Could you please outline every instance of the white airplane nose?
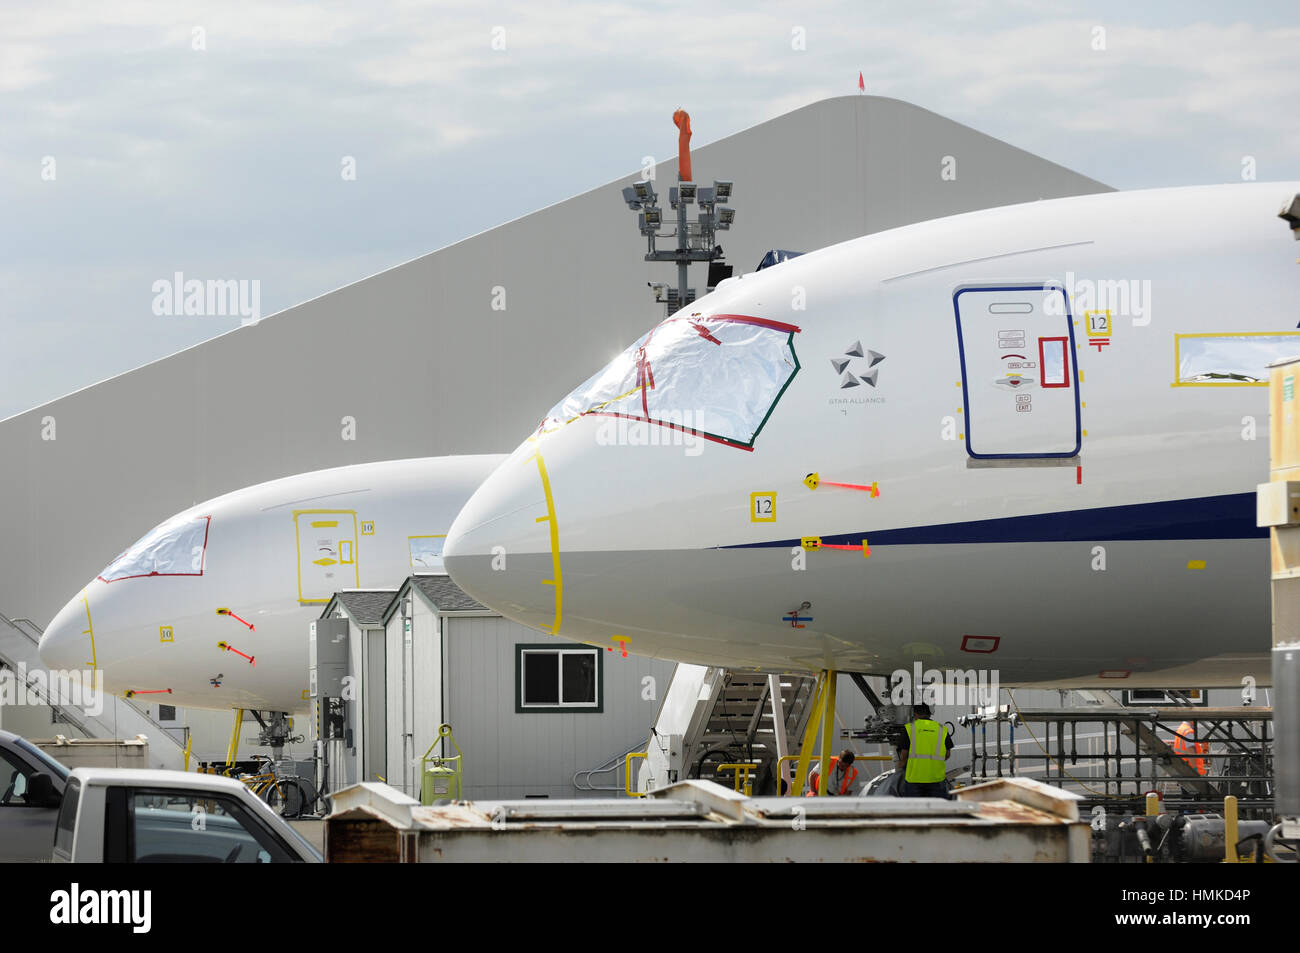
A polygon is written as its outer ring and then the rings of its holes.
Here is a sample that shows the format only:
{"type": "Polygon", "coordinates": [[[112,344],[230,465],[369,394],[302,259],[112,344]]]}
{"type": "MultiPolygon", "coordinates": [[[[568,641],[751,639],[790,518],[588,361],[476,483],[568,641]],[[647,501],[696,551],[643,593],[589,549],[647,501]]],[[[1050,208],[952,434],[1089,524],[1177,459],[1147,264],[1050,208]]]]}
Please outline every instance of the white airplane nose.
{"type": "Polygon", "coordinates": [[[89,668],[96,664],[90,603],[86,593],[82,592],[67,603],[56,615],[46,628],[39,642],[38,651],[43,664],[51,670],[77,670],[89,668]]]}
{"type": "Polygon", "coordinates": [[[559,552],[559,536],[549,475],[533,444],[525,444],[488,478],[466,504],[448,532],[442,555],[445,567],[457,585],[480,602],[524,624],[553,632],[559,628],[563,583],[559,552]]]}

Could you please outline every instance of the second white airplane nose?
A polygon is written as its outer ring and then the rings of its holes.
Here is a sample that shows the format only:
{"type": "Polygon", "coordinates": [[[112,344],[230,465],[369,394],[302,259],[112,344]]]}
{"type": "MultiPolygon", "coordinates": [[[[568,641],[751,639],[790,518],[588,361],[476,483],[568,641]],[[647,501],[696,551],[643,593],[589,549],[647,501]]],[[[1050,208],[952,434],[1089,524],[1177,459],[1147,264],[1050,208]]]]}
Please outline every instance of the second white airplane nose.
{"type": "Polygon", "coordinates": [[[474,598],[524,624],[556,633],[562,619],[563,581],[558,528],[550,476],[533,443],[526,443],[490,476],[466,504],[451,527],[443,551],[444,565],[457,584],[474,598]]]}
{"type": "Polygon", "coordinates": [[[46,628],[40,640],[38,649],[43,665],[52,670],[79,670],[93,667],[97,664],[93,639],[93,629],[88,598],[83,591],[72,599],[60,610],[46,628]]]}

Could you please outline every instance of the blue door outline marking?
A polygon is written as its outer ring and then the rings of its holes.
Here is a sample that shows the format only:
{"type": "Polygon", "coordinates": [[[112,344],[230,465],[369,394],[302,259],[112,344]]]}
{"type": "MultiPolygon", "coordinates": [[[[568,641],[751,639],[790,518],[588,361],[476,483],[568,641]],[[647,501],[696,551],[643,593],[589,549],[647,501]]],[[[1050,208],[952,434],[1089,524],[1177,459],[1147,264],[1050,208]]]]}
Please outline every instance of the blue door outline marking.
{"type": "Polygon", "coordinates": [[[1022,459],[1067,458],[1077,456],[1081,449],[1082,432],[1079,387],[1079,368],[1077,358],[1078,353],[1073,330],[1074,324],[1069,301],[1061,284],[1045,283],[1010,285],[965,285],[953,292],[953,302],[962,379],[963,409],[966,448],[970,457],[977,459],[1022,459]],[[1061,452],[999,454],[976,453],[971,446],[970,400],[968,390],[967,371],[959,300],[961,295],[968,292],[1022,292],[1026,291],[1056,292],[1061,296],[1064,306],[1064,316],[1069,340],[1067,358],[1075,361],[1072,383],[1075,425],[1075,444],[1073,450],[1061,452]]]}

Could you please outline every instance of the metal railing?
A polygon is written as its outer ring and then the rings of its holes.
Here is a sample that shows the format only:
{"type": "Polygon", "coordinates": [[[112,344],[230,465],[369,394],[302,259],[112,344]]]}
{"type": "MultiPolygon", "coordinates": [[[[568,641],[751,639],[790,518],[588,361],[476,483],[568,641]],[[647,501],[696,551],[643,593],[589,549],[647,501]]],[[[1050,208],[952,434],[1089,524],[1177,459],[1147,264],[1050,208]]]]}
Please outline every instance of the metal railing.
{"type": "Polygon", "coordinates": [[[1020,709],[1003,705],[996,711],[963,716],[959,722],[970,731],[971,782],[1024,774],[1028,768],[1044,782],[1081,793],[1085,805],[1126,803],[1138,809],[1149,791],[1162,790],[1166,805],[1189,809],[1221,805],[1224,796],[1235,796],[1242,810],[1254,814],[1272,808],[1272,712],[1269,708],[1020,709]],[[1171,745],[1183,720],[1195,725],[1195,735],[1183,738],[1190,746],[1212,744],[1211,750],[1176,752],[1171,745]],[[1033,747],[1024,751],[1026,739],[1017,737],[1018,729],[1028,734],[1033,747]]]}

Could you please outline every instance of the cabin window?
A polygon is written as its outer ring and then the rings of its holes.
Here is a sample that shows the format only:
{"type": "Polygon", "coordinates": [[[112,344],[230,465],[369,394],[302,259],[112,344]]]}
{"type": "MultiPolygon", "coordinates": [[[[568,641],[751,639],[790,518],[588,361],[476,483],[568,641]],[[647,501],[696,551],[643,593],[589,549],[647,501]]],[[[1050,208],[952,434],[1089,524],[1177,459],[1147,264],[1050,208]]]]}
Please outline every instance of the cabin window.
{"type": "Polygon", "coordinates": [[[411,568],[416,571],[439,571],[443,570],[442,551],[445,535],[415,536],[408,537],[408,544],[411,568]]]}
{"type": "Polygon", "coordinates": [[[1069,342],[1067,337],[1039,337],[1038,342],[1042,380],[1040,385],[1045,388],[1070,387],[1069,370],[1069,342]]]}
{"type": "Polygon", "coordinates": [[[518,645],[517,650],[516,673],[516,712],[600,712],[602,708],[602,693],[603,659],[599,650],[592,648],[559,649],[545,645],[518,645]]]}
{"type": "Polygon", "coordinates": [[[107,583],[127,578],[157,576],[202,576],[203,572],[210,516],[174,518],[156,527],[116,558],[98,577],[107,583]]]}
{"type": "Polygon", "coordinates": [[[1175,334],[1177,377],[1175,386],[1268,386],[1268,364],[1300,355],[1300,331],[1208,334],[1175,334]]]}
{"type": "Polygon", "coordinates": [[[671,317],[650,331],[549,411],[539,429],[543,432],[553,431],[582,416],[592,415],[645,422],[750,450],[788,385],[800,368],[793,342],[798,326],[745,315],[697,315],[671,317]]]}

